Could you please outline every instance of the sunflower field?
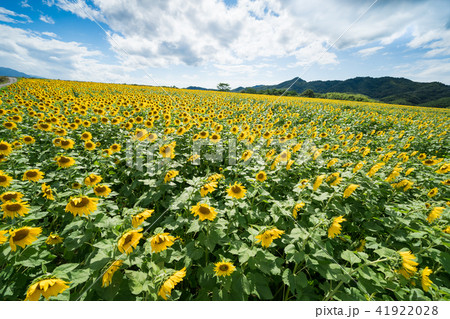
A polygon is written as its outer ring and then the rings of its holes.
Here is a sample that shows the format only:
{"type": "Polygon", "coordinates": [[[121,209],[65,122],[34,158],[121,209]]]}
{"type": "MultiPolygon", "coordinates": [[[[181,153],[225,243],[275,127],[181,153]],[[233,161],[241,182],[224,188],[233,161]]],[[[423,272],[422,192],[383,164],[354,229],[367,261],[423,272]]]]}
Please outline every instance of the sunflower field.
{"type": "Polygon", "coordinates": [[[22,79],[0,92],[0,300],[450,300],[450,294],[450,114],[449,110],[342,101],[270,96],[123,85],[36,79],[22,79]]]}

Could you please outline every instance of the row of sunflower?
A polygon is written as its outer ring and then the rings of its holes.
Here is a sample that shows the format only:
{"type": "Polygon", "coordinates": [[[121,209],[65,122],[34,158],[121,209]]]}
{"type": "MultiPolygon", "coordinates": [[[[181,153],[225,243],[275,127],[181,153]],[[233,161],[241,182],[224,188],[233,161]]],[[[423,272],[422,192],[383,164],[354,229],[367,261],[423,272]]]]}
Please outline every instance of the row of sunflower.
{"type": "Polygon", "coordinates": [[[447,249],[449,234],[450,178],[449,142],[450,114],[447,110],[365,103],[199,91],[107,84],[25,79],[0,92],[0,194],[2,218],[0,229],[0,280],[6,284],[0,287],[0,299],[117,300],[448,300],[449,256],[447,249]]]}

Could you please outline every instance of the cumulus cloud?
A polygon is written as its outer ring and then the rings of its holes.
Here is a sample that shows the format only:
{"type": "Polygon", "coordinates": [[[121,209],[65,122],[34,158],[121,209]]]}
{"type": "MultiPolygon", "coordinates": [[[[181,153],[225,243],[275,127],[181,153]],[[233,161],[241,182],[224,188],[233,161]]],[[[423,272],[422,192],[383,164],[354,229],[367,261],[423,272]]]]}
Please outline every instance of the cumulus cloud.
{"type": "Polygon", "coordinates": [[[55,22],[50,16],[42,15],[41,15],[39,19],[44,22],[50,24],[55,24],[55,22]]]}
{"type": "Polygon", "coordinates": [[[15,12],[2,7],[0,7],[0,21],[10,23],[29,23],[33,21],[26,15],[24,14],[19,14],[15,12]]]}
{"type": "Polygon", "coordinates": [[[3,64],[29,74],[35,74],[43,77],[69,79],[70,80],[83,80],[115,82],[123,82],[127,80],[132,81],[131,77],[128,75],[132,70],[125,67],[105,64],[100,61],[103,57],[102,52],[95,50],[90,50],[82,44],[77,42],[65,42],[53,38],[49,39],[41,36],[35,32],[0,24],[0,34],[2,34],[2,41],[0,41],[0,60],[3,64]]]}
{"type": "Polygon", "coordinates": [[[382,46],[390,44],[413,28],[411,46],[421,45],[431,36],[435,42],[428,47],[430,56],[448,54],[450,43],[441,31],[445,24],[441,21],[450,14],[450,9],[446,9],[445,0],[419,0],[377,1],[366,14],[356,21],[375,0],[322,0],[319,8],[317,2],[288,0],[239,0],[234,6],[227,6],[221,0],[200,0],[192,2],[182,0],[162,1],[124,0],[92,0],[93,5],[89,5],[83,0],[78,0],[73,3],[67,0],[46,0],[49,5],[55,5],[80,17],[106,23],[110,30],[109,37],[110,46],[118,54],[125,65],[160,67],[176,64],[197,65],[208,63],[240,65],[259,58],[276,57],[293,57],[296,61],[295,66],[303,66],[313,63],[325,65],[339,63],[336,54],[326,49],[335,42],[334,49],[340,50],[378,43],[370,49],[361,49],[358,54],[365,56],[376,53],[382,46]],[[432,28],[432,35],[426,33],[432,28]]]}

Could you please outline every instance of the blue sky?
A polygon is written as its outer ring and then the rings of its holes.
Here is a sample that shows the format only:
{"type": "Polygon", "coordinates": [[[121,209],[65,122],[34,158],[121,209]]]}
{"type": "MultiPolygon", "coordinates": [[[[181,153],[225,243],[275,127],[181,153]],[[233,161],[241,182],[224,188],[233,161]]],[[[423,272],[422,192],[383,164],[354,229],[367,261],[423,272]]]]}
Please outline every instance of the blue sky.
{"type": "Polygon", "coordinates": [[[131,83],[185,87],[192,85],[213,88],[220,82],[227,82],[233,87],[263,84],[274,84],[299,76],[306,80],[342,80],[359,76],[388,76],[403,77],[422,82],[438,81],[450,85],[450,7],[447,0],[322,0],[318,1],[284,0],[92,0],[1,0],[0,5],[0,66],[12,68],[29,74],[59,79],[104,82],[131,83]]]}

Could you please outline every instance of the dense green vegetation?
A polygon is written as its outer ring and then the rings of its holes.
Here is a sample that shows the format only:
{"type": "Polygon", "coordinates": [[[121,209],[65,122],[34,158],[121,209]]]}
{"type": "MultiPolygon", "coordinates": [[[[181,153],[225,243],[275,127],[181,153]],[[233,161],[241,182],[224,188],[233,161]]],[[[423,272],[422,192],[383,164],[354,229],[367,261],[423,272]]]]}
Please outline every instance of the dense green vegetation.
{"type": "Polygon", "coordinates": [[[280,92],[290,88],[288,96],[296,95],[313,97],[309,90],[313,91],[314,97],[340,99],[363,101],[371,101],[375,100],[387,103],[396,104],[425,106],[430,107],[450,107],[450,86],[438,82],[424,83],[416,82],[402,78],[384,77],[380,78],[362,77],[358,77],[342,81],[314,81],[308,82],[297,78],[274,85],[267,86],[261,85],[249,88],[240,88],[235,91],[247,93],[259,93],[273,95],[280,95],[280,92]]]}

